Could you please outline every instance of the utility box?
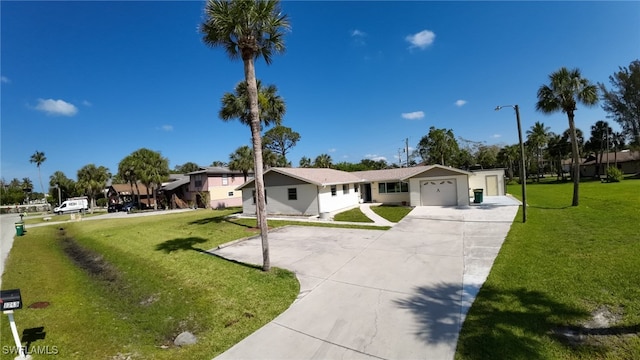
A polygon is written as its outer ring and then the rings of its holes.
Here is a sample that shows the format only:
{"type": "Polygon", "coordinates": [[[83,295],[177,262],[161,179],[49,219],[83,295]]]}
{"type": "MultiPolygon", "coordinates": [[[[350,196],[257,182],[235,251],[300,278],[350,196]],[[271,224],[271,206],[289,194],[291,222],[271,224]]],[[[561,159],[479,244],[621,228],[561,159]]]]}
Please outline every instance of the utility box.
{"type": "Polygon", "coordinates": [[[22,303],[21,294],[19,289],[13,289],[11,290],[4,290],[0,291],[0,304],[2,311],[6,311],[20,309],[22,308],[22,303]]]}

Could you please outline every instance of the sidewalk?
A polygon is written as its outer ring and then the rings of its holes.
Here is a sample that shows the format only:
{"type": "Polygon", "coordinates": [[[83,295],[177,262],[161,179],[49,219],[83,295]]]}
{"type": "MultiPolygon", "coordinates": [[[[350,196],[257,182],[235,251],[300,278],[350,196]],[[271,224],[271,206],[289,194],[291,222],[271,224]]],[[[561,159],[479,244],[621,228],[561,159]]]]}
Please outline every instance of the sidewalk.
{"type": "Polygon", "coordinates": [[[373,220],[376,225],[385,226],[393,226],[396,224],[394,223],[389,221],[375,213],[371,208],[373,206],[378,206],[382,204],[370,203],[364,203],[360,205],[360,210],[368,217],[372,220],[373,220]]]}

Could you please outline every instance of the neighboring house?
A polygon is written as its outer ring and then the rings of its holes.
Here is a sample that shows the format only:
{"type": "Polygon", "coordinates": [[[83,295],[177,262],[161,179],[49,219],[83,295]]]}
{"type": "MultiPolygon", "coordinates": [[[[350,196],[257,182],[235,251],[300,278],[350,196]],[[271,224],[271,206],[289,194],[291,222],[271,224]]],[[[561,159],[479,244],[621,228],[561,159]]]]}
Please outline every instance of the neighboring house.
{"type": "MultiPolygon", "coordinates": [[[[492,176],[497,175],[496,195],[504,194],[504,170],[475,174],[465,171],[439,165],[404,168],[351,172],[319,168],[271,168],[264,173],[264,177],[268,214],[293,215],[306,215],[310,216],[343,210],[356,206],[361,202],[377,202],[391,204],[404,204],[412,206],[467,206],[470,202],[469,176],[476,176],[484,181],[483,189],[489,189],[493,184],[492,176]]],[[[242,192],[243,214],[255,214],[255,181],[251,180],[239,187],[242,192]]]]}
{"type": "Polygon", "coordinates": [[[181,174],[170,174],[168,182],[163,183],[159,191],[158,190],[159,195],[164,197],[164,201],[169,209],[182,208],[187,208],[191,198],[191,193],[189,192],[190,176],[181,174]]]}
{"type": "Polygon", "coordinates": [[[581,163],[581,176],[590,177],[594,177],[598,172],[596,171],[598,165],[600,168],[599,175],[606,175],[606,170],[607,166],[616,167],[624,174],[635,174],[640,173],[640,151],[634,151],[624,150],[619,152],[612,152],[603,154],[601,162],[599,157],[591,156],[581,163]]]}
{"type": "Polygon", "coordinates": [[[122,204],[128,202],[142,203],[149,207],[153,207],[153,194],[151,188],[149,191],[149,195],[147,195],[147,188],[144,184],[138,183],[137,185],[125,184],[113,184],[107,188],[107,193],[108,204],[122,204]]]}
{"type": "Polygon", "coordinates": [[[196,207],[214,208],[215,209],[242,205],[242,192],[236,189],[239,186],[244,182],[243,172],[239,171],[234,171],[224,167],[207,167],[200,170],[188,173],[189,179],[188,192],[190,193],[189,200],[193,202],[196,207]]]}

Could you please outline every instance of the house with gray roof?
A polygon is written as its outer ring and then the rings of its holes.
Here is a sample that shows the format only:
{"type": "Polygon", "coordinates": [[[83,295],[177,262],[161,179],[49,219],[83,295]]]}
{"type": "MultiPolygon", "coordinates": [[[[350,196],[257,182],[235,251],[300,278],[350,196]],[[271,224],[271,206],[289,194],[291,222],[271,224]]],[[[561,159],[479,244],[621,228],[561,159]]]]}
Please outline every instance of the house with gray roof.
{"type": "MultiPolygon", "coordinates": [[[[403,168],[350,172],[324,168],[271,168],[264,173],[267,213],[271,215],[305,215],[310,216],[345,210],[357,206],[362,202],[374,202],[390,204],[402,204],[412,206],[469,206],[470,196],[469,178],[477,175],[459,169],[438,165],[403,168]]],[[[252,214],[256,213],[255,181],[252,179],[237,188],[242,191],[243,214],[252,214]]]]}

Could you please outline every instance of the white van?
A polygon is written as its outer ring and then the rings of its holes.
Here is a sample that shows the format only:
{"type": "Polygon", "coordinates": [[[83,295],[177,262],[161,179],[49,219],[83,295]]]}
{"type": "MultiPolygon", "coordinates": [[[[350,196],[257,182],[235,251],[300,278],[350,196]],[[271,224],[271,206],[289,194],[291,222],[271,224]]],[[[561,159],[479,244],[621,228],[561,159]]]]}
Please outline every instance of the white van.
{"type": "Polygon", "coordinates": [[[88,210],[88,201],[86,197],[80,198],[74,198],[66,200],[59,206],[54,208],[53,212],[59,215],[66,213],[79,212],[88,210]]]}

